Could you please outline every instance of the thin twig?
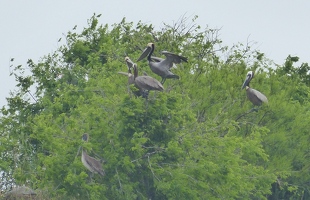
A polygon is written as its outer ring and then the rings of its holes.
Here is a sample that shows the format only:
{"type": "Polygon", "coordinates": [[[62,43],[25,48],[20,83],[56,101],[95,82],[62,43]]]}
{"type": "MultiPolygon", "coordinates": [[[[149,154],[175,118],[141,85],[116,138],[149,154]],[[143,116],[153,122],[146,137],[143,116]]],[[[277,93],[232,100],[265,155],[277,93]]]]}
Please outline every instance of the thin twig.
{"type": "Polygon", "coordinates": [[[26,92],[31,96],[33,100],[37,103],[37,101],[32,94],[28,91],[26,92]]]}
{"type": "Polygon", "coordinates": [[[256,111],[255,108],[252,108],[252,109],[238,116],[235,121],[239,120],[240,118],[254,111],[256,111]]]}
{"type": "Polygon", "coordinates": [[[153,175],[153,177],[155,177],[159,182],[160,180],[159,179],[154,173],[153,169],[152,169],[149,157],[148,155],[148,163],[151,171],[153,175]]]}
{"type": "Polygon", "coordinates": [[[266,111],[263,116],[258,123],[258,126],[260,124],[266,115],[269,111],[266,111]]]}
{"type": "Polygon", "coordinates": [[[122,191],[123,191],[121,182],[119,178],[119,174],[118,173],[117,168],[115,168],[118,180],[121,192],[122,191]]]}

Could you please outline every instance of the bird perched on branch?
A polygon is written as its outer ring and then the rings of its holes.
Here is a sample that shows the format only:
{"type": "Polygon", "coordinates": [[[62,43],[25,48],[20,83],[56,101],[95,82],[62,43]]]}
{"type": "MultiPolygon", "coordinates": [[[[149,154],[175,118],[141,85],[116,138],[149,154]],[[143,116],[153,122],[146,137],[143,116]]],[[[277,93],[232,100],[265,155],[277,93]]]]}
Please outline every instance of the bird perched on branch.
{"type": "MultiPolygon", "coordinates": [[[[100,161],[88,155],[84,149],[82,147],[82,153],[81,160],[83,164],[90,172],[100,174],[98,175],[104,176],[105,174],[104,170],[102,169],[102,165],[100,161]]],[[[86,142],[88,142],[89,136],[87,133],[84,133],[82,137],[82,140],[86,142]]]]}
{"type": "Polygon", "coordinates": [[[164,89],[163,85],[157,80],[156,79],[152,77],[147,75],[139,76],[138,73],[138,69],[137,64],[132,62],[132,60],[128,57],[126,57],[125,60],[127,64],[130,69],[133,68],[134,73],[133,77],[134,77],[134,85],[142,91],[147,90],[147,91],[152,90],[154,90],[163,91],[164,89]]]}
{"type": "Polygon", "coordinates": [[[251,71],[250,70],[247,74],[246,78],[242,86],[242,89],[246,88],[246,93],[248,98],[255,106],[259,106],[262,105],[263,101],[265,103],[268,103],[267,97],[265,95],[258,91],[254,89],[249,87],[250,82],[253,78],[254,77],[254,73],[251,71]]]}

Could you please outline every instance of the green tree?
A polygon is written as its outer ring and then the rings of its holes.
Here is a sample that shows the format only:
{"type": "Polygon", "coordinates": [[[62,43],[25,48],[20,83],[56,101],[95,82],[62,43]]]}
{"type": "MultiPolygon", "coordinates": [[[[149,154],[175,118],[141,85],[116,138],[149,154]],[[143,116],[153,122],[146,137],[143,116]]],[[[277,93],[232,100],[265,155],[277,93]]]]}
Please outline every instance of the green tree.
{"type": "MultiPolygon", "coordinates": [[[[195,23],[196,16],[191,21],[185,17],[171,25],[165,25],[163,29],[157,30],[151,25],[128,22],[124,19],[119,23],[112,25],[99,25],[99,16],[94,15],[88,22],[88,26],[79,34],[74,29],[65,36],[66,43],[53,53],[45,56],[37,63],[29,60],[26,67],[30,69],[30,75],[26,75],[22,66],[18,66],[12,71],[17,81],[18,91],[8,98],[8,105],[1,109],[1,151],[2,188],[15,184],[26,184],[36,189],[47,191],[46,199],[212,199],[288,199],[305,198],[309,196],[308,149],[308,92],[308,66],[305,62],[299,69],[293,66],[294,58],[288,57],[285,64],[274,69],[269,66],[269,60],[260,52],[252,50],[250,44],[239,44],[230,48],[223,46],[216,29],[203,29],[195,23]],[[148,99],[136,97],[131,91],[136,89],[127,85],[126,77],[117,75],[117,71],[126,71],[124,57],[128,56],[136,60],[148,42],[155,42],[156,48],[154,54],[160,57],[159,50],[167,50],[188,57],[189,62],[179,65],[174,71],[182,79],[165,81],[165,92],[150,92],[148,99]],[[241,89],[242,82],[248,70],[252,70],[256,72],[251,85],[268,96],[269,104],[261,107],[258,112],[249,112],[252,106],[241,89]],[[90,181],[87,169],[81,163],[79,148],[81,145],[90,155],[106,161],[103,166],[106,174],[103,178],[95,175],[90,181]],[[81,137],[84,132],[90,133],[89,143],[83,143],[81,137]]],[[[155,78],[160,78],[152,73],[145,60],[138,63],[139,68],[155,78]]]]}

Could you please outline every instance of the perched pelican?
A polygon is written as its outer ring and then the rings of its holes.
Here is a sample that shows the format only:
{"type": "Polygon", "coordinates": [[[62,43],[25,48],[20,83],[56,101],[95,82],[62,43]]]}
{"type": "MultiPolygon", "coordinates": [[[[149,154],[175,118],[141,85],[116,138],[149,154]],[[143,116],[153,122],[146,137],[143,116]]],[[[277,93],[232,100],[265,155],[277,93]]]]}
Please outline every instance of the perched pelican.
{"type": "MultiPolygon", "coordinates": [[[[104,169],[103,171],[101,162],[90,156],[82,149],[82,153],[81,160],[83,164],[89,171],[93,173],[97,173],[101,175],[102,176],[106,175],[105,174],[104,169]]],[[[89,135],[86,133],[84,133],[82,137],[83,140],[87,142],[88,142],[89,135]]]]}
{"type": "MultiPolygon", "coordinates": [[[[128,72],[118,72],[118,74],[120,74],[124,75],[128,77],[128,85],[131,85],[135,83],[134,76],[131,71],[132,65],[133,62],[131,61],[129,57],[125,57],[125,60],[128,68],[128,72]],[[127,61],[128,59],[128,63],[127,61]]],[[[137,96],[141,96],[145,98],[147,98],[148,94],[148,91],[146,90],[139,90],[137,91],[133,91],[133,93],[137,96]]],[[[130,91],[129,87],[128,90],[130,91]]],[[[145,71],[144,73],[146,74],[145,71]]]]}
{"type": "Polygon", "coordinates": [[[268,103],[267,97],[265,95],[258,91],[254,89],[250,88],[249,84],[253,77],[254,77],[254,73],[251,71],[250,70],[247,74],[246,78],[242,86],[242,89],[246,88],[246,91],[248,99],[256,106],[260,106],[263,102],[268,103]]]}
{"type": "Polygon", "coordinates": [[[137,62],[141,60],[147,56],[148,61],[151,69],[154,73],[162,77],[162,79],[161,83],[163,84],[167,78],[172,78],[179,79],[179,76],[174,74],[170,71],[170,68],[175,67],[175,64],[181,63],[182,61],[187,62],[187,58],[182,56],[177,55],[166,51],[162,51],[162,53],[167,57],[164,59],[159,58],[155,57],[152,57],[152,53],[154,52],[155,47],[154,43],[149,43],[138,59],[137,62]]]}
{"type": "Polygon", "coordinates": [[[156,90],[163,91],[164,89],[164,88],[161,83],[157,80],[151,77],[146,75],[140,76],[138,74],[138,69],[137,65],[130,60],[129,57],[126,57],[125,60],[127,64],[130,68],[133,68],[134,72],[134,80],[135,86],[141,90],[156,90]]]}
{"type": "MultiPolygon", "coordinates": [[[[120,74],[128,76],[128,85],[135,84],[134,74],[133,76],[131,69],[132,67],[133,69],[133,64],[134,64],[129,57],[126,56],[125,59],[128,69],[128,73],[122,72],[117,72],[120,74]]],[[[143,98],[147,98],[149,93],[149,91],[144,89],[138,88],[139,90],[137,91],[133,91],[133,93],[137,96],[142,96],[143,98]]],[[[146,72],[142,73],[146,76],[147,76],[146,72]]]]}

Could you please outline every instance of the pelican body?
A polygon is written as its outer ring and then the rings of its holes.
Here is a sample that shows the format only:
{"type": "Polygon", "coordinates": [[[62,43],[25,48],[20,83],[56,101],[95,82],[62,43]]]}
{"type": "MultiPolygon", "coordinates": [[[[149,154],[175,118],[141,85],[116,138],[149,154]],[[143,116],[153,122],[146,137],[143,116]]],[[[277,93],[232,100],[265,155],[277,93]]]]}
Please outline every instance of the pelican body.
{"type": "MultiPolygon", "coordinates": [[[[90,156],[82,149],[82,153],[81,160],[83,164],[90,172],[100,174],[98,175],[104,176],[105,174],[104,169],[103,171],[101,162],[90,156]]],[[[83,133],[82,139],[87,142],[88,142],[89,135],[86,132],[84,135],[83,133]]]]}
{"type": "Polygon", "coordinates": [[[187,58],[182,56],[177,55],[166,51],[162,51],[162,53],[167,57],[164,59],[156,57],[153,57],[152,54],[154,51],[155,47],[154,43],[149,43],[138,59],[137,62],[141,60],[146,57],[149,63],[149,65],[152,71],[153,72],[158,75],[162,77],[162,79],[161,83],[163,84],[167,78],[172,78],[179,79],[179,76],[172,73],[170,70],[173,67],[175,67],[175,64],[178,64],[182,62],[182,61],[187,62],[187,58]]]}
{"type": "Polygon", "coordinates": [[[147,75],[139,76],[138,73],[138,68],[136,64],[131,61],[129,57],[126,57],[125,60],[129,68],[133,68],[134,72],[134,83],[137,88],[143,91],[144,90],[154,90],[163,91],[164,89],[163,85],[157,80],[147,75]]]}
{"type": "Polygon", "coordinates": [[[249,84],[252,79],[254,76],[253,72],[251,71],[250,70],[247,74],[246,78],[242,86],[242,89],[246,88],[246,90],[247,98],[254,104],[252,105],[258,106],[262,105],[263,101],[265,103],[268,103],[267,97],[265,95],[258,91],[252,88],[250,88],[249,84]]]}

